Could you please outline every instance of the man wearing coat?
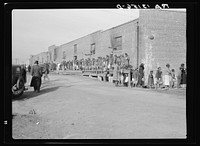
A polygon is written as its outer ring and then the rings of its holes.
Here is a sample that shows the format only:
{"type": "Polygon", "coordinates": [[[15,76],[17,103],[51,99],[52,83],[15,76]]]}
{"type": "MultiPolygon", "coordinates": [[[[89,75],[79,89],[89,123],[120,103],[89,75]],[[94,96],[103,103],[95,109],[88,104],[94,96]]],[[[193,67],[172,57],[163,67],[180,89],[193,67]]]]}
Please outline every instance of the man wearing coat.
{"type": "Polygon", "coordinates": [[[38,65],[38,61],[35,61],[35,63],[31,68],[31,72],[32,78],[30,86],[33,87],[34,87],[34,92],[39,92],[40,90],[41,83],[42,71],[41,67],[38,65]]]}

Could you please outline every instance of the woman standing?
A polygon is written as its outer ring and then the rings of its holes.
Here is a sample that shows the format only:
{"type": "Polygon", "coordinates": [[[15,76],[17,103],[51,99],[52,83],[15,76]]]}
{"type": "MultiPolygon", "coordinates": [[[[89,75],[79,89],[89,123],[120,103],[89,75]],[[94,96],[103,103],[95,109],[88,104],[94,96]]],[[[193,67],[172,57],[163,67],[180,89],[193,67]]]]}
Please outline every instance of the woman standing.
{"type": "Polygon", "coordinates": [[[170,64],[166,64],[166,69],[164,73],[164,86],[168,88],[170,87],[171,89],[171,79],[172,81],[171,75],[170,64]]]}
{"type": "Polygon", "coordinates": [[[138,81],[138,85],[137,83],[138,87],[140,87],[144,85],[144,65],[142,62],[139,68],[139,72],[138,81]]]}
{"type": "Polygon", "coordinates": [[[114,66],[112,67],[114,67],[113,74],[113,80],[115,84],[115,86],[118,86],[119,80],[119,75],[120,67],[118,59],[116,58],[114,62],[114,66]]]}

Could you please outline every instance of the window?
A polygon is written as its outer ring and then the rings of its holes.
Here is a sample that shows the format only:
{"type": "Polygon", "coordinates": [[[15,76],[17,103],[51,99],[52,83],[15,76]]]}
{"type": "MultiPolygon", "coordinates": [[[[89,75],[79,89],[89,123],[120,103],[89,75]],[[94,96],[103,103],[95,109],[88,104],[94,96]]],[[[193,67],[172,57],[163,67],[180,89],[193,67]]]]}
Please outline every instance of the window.
{"type": "Polygon", "coordinates": [[[90,54],[95,54],[95,43],[91,44],[90,50],[90,54]]]}
{"type": "Polygon", "coordinates": [[[114,40],[114,51],[117,50],[122,50],[122,36],[117,36],[119,37],[115,37],[114,40]]]}
{"type": "Polygon", "coordinates": [[[74,47],[74,55],[78,54],[77,53],[77,44],[75,44],[74,47]]]}

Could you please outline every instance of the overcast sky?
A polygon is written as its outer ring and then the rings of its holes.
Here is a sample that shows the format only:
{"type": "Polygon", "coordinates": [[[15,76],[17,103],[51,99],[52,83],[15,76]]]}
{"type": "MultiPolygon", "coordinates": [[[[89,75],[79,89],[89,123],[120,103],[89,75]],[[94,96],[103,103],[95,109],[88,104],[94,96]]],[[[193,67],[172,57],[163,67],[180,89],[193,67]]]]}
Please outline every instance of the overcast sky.
{"type": "Polygon", "coordinates": [[[75,9],[45,10],[31,10],[29,9],[25,10],[21,10],[17,9],[12,11],[12,59],[15,63],[17,58],[19,63],[23,61],[26,63],[30,56],[31,55],[35,55],[47,51],[49,46],[54,45],[54,44],[58,46],[78,38],[94,32],[100,30],[105,30],[110,28],[124,23],[135,19],[139,17],[139,10],[133,9],[127,10],[129,9],[75,9]]]}

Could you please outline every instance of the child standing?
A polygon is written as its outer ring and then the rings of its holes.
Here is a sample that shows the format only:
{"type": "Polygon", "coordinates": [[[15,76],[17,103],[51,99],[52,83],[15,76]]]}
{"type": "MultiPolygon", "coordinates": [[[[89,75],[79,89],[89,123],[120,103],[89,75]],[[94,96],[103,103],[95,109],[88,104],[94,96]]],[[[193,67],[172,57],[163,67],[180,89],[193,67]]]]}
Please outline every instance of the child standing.
{"type": "Polygon", "coordinates": [[[171,81],[171,87],[174,88],[176,84],[176,80],[175,71],[173,68],[171,71],[172,80],[171,81]]]}
{"type": "Polygon", "coordinates": [[[151,88],[154,86],[154,79],[153,74],[153,70],[151,70],[149,75],[148,78],[148,87],[151,88]]]}
{"type": "Polygon", "coordinates": [[[120,73],[119,62],[116,60],[115,59],[114,66],[113,75],[113,79],[115,83],[115,86],[118,86],[119,80],[119,71],[120,73]]]}
{"type": "Polygon", "coordinates": [[[126,86],[127,88],[128,84],[128,74],[125,74],[124,86],[126,86]]]}
{"type": "Polygon", "coordinates": [[[133,69],[132,80],[132,86],[135,87],[136,87],[138,80],[138,78],[139,74],[138,76],[139,72],[138,74],[138,69],[137,67],[134,71],[133,69]]]}
{"type": "Polygon", "coordinates": [[[120,74],[120,83],[123,87],[124,85],[124,78],[123,67],[121,65],[120,74]]]}
{"type": "Polygon", "coordinates": [[[158,67],[155,77],[156,77],[156,88],[161,86],[159,85],[162,85],[162,74],[161,67],[158,67]]]}

